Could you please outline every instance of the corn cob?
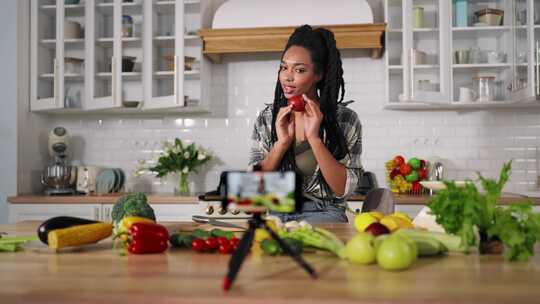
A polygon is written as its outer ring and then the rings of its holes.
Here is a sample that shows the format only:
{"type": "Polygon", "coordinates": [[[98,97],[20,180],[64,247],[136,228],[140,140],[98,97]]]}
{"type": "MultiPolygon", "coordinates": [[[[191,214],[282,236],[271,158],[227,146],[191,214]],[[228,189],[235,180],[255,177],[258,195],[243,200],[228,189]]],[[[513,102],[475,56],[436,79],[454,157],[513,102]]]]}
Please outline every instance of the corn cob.
{"type": "Polygon", "coordinates": [[[110,236],[112,233],[112,225],[109,223],[95,223],[91,224],[79,225],[67,228],[54,230],[50,231],[48,235],[48,246],[53,249],[58,249],[66,247],[83,245],[95,243],[110,236]]]}

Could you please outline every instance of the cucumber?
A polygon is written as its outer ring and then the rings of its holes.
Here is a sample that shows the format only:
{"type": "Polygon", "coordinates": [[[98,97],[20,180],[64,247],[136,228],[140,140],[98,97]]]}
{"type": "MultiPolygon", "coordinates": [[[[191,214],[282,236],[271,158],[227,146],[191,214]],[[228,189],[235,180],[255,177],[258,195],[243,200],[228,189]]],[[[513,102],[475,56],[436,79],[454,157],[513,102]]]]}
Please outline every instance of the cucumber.
{"type": "MultiPolygon", "coordinates": [[[[400,229],[395,233],[406,235],[416,240],[423,239],[421,240],[429,239],[433,239],[438,241],[444,247],[443,251],[462,252],[466,251],[465,247],[461,243],[461,238],[458,236],[450,234],[416,229],[400,229]]],[[[432,244],[428,246],[432,246],[432,244]]]]}

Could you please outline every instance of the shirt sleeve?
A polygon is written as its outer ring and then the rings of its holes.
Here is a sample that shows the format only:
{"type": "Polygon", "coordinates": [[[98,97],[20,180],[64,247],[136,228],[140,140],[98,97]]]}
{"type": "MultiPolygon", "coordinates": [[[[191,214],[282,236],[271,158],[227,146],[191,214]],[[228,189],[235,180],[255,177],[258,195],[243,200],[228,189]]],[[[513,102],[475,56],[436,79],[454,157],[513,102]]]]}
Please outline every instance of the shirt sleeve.
{"type": "Polygon", "coordinates": [[[350,110],[350,116],[347,118],[343,129],[349,152],[340,162],[346,167],[347,173],[345,190],[343,195],[336,198],[345,199],[352,195],[359,185],[364,170],[361,163],[362,143],[361,133],[362,129],[360,121],[354,111],[350,110]]]}
{"type": "Polygon", "coordinates": [[[251,138],[251,144],[249,161],[249,165],[252,166],[260,163],[264,159],[271,149],[271,131],[268,127],[268,125],[265,118],[267,109],[258,116],[254,124],[254,127],[251,138]]]}

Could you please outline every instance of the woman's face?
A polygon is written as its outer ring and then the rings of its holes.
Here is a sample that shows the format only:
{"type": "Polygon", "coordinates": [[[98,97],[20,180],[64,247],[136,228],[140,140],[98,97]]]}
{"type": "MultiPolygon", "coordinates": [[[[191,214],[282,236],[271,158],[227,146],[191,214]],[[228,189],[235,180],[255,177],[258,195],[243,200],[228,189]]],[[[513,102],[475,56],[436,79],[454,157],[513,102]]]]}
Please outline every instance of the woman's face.
{"type": "Polygon", "coordinates": [[[321,75],[315,73],[315,68],[308,50],[299,46],[291,46],[285,53],[282,59],[279,74],[279,80],[286,98],[288,99],[294,96],[305,94],[311,98],[316,98],[316,83],[321,79],[321,75]]]}

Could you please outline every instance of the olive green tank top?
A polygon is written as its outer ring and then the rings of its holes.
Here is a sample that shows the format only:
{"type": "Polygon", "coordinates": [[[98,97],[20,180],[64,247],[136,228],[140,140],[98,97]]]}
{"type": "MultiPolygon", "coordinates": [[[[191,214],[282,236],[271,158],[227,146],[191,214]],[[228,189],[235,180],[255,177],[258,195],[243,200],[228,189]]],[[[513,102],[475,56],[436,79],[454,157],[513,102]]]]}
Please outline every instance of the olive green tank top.
{"type": "Polygon", "coordinates": [[[310,145],[306,140],[302,142],[296,142],[295,147],[295,159],[297,170],[300,173],[304,176],[312,176],[317,168],[317,162],[310,145]]]}

